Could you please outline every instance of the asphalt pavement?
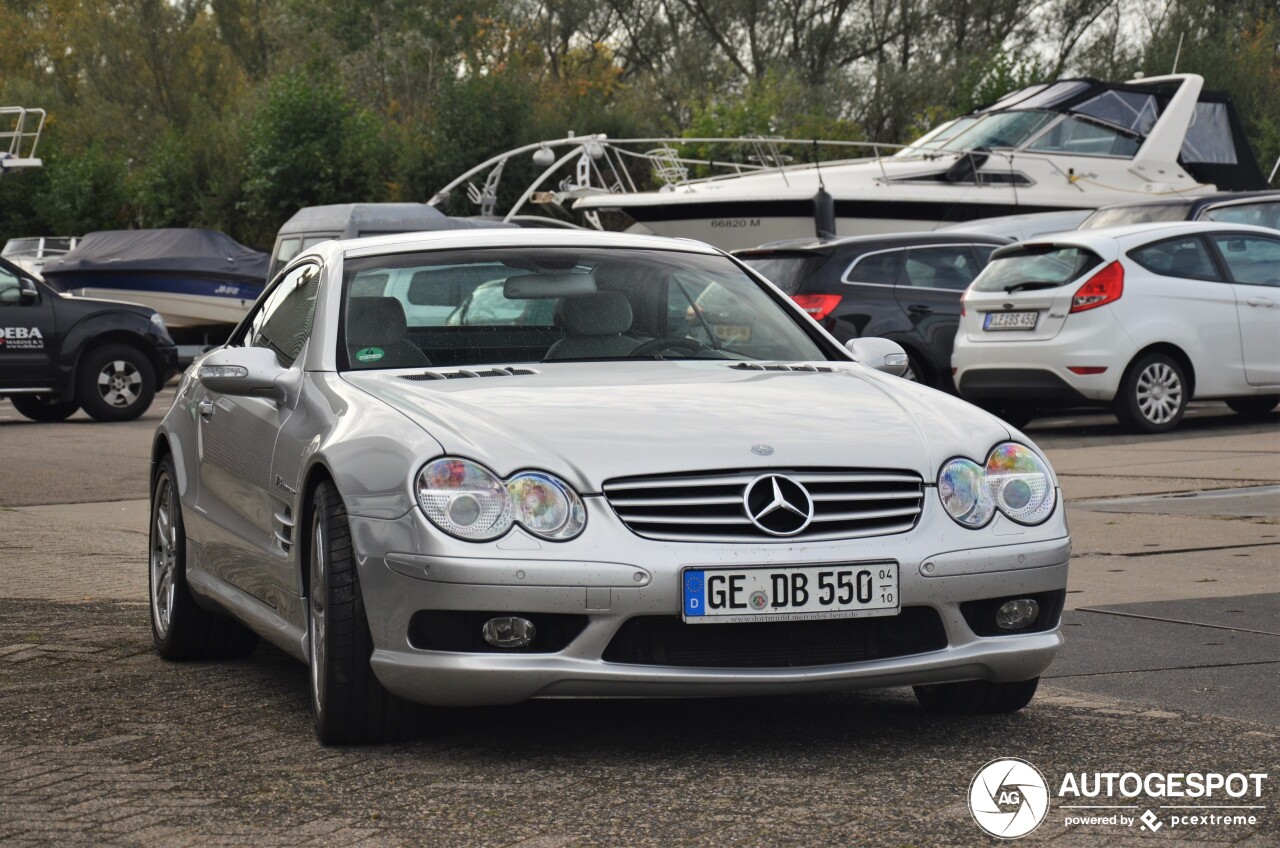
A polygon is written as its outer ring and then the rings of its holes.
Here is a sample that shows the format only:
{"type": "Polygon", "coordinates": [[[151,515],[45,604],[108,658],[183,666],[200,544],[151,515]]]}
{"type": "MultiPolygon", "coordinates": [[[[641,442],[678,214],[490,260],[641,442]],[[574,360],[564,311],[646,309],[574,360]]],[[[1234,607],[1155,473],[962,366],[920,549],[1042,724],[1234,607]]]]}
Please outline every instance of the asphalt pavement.
{"type": "Polygon", "coordinates": [[[103,425],[79,418],[55,425],[28,423],[0,400],[0,821],[0,845],[381,845],[582,848],[586,846],[985,845],[997,842],[977,827],[966,800],[976,772],[993,758],[1018,757],[1035,765],[1055,793],[1068,773],[1268,773],[1259,798],[1069,800],[1055,795],[1042,825],[1021,841],[1063,845],[1233,844],[1280,847],[1280,461],[1280,414],[1246,425],[1218,404],[1197,404],[1181,429],[1156,438],[1123,435],[1109,415],[1077,416],[1034,422],[1027,433],[1046,449],[1064,485],[1074,543],[1063,649],[1029,708],[1007,717],[939,719],[921,713],[907,689],[801,697],[668,701],[537,701],[509,708],[419,712],[403,740],[374,748],[322,749],[311,736],[306,668],[266,645],[238,662],[166,664],[151,649],[146,607],[146,465],[152,431],[171,397],[171,388],[139,422],[103,425]],[[1117,807],[1130,824],[1078,823],[1081,803],[1117,807]],[[1243,822],[1177,825],[1181,806],[1202,817],[1227,814],[1243,822]]]}

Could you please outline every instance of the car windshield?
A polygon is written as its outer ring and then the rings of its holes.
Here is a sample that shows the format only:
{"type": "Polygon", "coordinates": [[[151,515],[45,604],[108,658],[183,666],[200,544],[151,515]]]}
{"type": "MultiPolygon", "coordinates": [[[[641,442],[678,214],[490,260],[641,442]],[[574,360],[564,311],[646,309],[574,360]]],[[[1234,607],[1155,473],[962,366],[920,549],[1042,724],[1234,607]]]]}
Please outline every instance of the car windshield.
{"type": "Polygon", "coordinates": [[[1073,281],[1101,262],[1101,257],[1082,247],[1047,245],[1029,245],[1017,247],[996,255],[974,281],[972,285],[973,290],[986,292],[1003,291],[1010,293],[1014,291],[1056,287],[1073,281]]]}
{"type": "Polygon", "coordinates": [[[349,368],[456,367],[559,361],[698,358],[707,359],[807,361],[831,358],[815,335],[760,284],[726,257],[664,250],[567,248],[502,248],[401,253],[347,259],[344,268],[344,304],[340,344],[349,368]]]}

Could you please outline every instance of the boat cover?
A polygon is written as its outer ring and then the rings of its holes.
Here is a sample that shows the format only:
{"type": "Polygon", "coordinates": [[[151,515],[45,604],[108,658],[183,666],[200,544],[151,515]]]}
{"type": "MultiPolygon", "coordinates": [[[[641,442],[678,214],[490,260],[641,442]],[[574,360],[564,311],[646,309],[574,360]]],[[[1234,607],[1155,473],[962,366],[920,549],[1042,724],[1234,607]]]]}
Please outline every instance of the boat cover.
{"type": "Polygon", "coordinates": [[[205,277],[211,276],[261,285],[267,274],[269,258],[267,254],[242,245],[220,232],[203,229],[162,229],[102,231],[87,234],[73,251],[45,263],[42,273],[46,278],[94,272],[159,272],[182,273],[205,277]]]}

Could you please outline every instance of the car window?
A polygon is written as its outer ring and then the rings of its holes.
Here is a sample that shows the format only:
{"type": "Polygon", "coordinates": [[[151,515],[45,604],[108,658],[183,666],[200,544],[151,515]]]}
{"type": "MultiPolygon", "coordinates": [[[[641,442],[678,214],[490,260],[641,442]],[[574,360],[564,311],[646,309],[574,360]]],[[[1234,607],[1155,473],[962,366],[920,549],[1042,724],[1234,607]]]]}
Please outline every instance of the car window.
{"type": "Polygon", "coordinates": [[[1160,275],[1205,280],[1222,280],[1205,244],[1197,235],[1163,240],[1128,251],[1129,257],[1146,269],[1160,275]]]}
{"type": "Polygon", "coordinates": [[[847,283],[868,283],[884,285],[894,285],[898,274],[898,268],[903,250],[890,250],[865,255],[857,259],[846,273],[843,280],[847,283]]]}
{"type": "Polygon", "coordinates": [[[1075,280],[1102,262],[1100,257],[1083,247],[1048,245],[1027,245],[1014,247],[995,256],[973,283],[974,291],[1001,291],[1057,287],[1075,280]]]}
{"type": "Polygon", "coordinates": [[[1280,230],[1280,201],[1266,201],[1257,203],[1239,204],[1206,209],[1200,215],[1198,219],[1224,223],[1262,226],[1280,230]]]}
{"type": "Polygon", "coordinates": [[[311,333],[320,274],[320,269],[314,264],[305,264],[291,271],[260,301],[245,330],[243,344],[268,348],[276,352],[283,366],[289,366],[295,361],[311,333]]]}
{"type": "Polygon", "coordinates": [[[1076,229],[1083,230],[1142,223],[1166,222],[1186,220],[1190,212],[1191,202],[1131,206],[1099,209],[1078,225],[1076,229]]]}
{"type": "Polygon", "coordinates": [[[542,361],[559,341],[577,337],[590,343],[569,345],[570,349],[599,351],[552,358],[624,359],[646,342],[678,342],[675,348],[658,347],[638,355],[673,358],[823,360],[829,357],[811,330],[760,283],[727,257],[653,249],[553,248],[524,247],[400,253],[347,259],[344,268],[344,310],[357,300],[355,282],[377,274],[389,274],[393,281],[384,291],[382,308],[392,311],[396,301],[407,317],[415,299],[436,302],[463,290],[450,281],[488,278],[470,290],[443,324],[387,326],[387,345],[416,345],[433,365],[462,367],[542,361]],[[406,274],[419,280],[413,298],[393,280],[406,274]],[[439,288],[435,295],[425,290],[429,286],[439,288]]]}
{"type": "Polygon", "coordinates": [[[1225,261],[1235,282],[1247,284],[1280,287],[1280,240],[1261,236],[1233,234],[1217,234],[1210,236],[1225,261]]]}
{"type": "Polygon", "coordinates": [[[20,303],[20,279],[4,267],[0,267],[0,305],[11,305],[20,303]]]}
{"type": "Polygon", "coordinates": [[[971,283],[981,269],[967,245],[944,246],[911,248],[907,251],[902,274],[899,278],[899,285],[962,291],[971,283]]]}

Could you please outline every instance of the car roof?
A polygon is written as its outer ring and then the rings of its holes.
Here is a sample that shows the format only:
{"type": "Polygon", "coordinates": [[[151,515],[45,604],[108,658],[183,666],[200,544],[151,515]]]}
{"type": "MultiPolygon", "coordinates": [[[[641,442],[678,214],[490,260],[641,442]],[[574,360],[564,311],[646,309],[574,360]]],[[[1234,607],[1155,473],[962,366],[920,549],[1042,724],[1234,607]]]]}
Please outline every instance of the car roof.
{"type": "Polygon", "coordinates": [[[404,233],[355,239],[333,240],[317,245],[305,252],[326,255],[340,255],[348,258],[428,250],[469,249],[492,247],[586,247],[656,249],[718,255],[723,253],[711,245],[690,239],[583,230],[512,228],[508,229],[456,230],[404,233]]]}
{"type": "Polygon", "coordinates": [[[1091,247],[1112,243],[1126,245],[1137,242],[1145,242],[1182,235],[1204,233],[1209,234],[1217,232],[1256,233],[1274,238],[1280,235],[1275,229],[1250,225],[1196,221],[1132,224],[1089,230],[1058,233],[1026,240],[1010,247],[1033,245],[1065,245],[1091,247]]]}
{"type": "Polygon", "coordinates": [[[815,238],[793,239],[772,242],[756,247],[732,251],[735,256],[761,255],[775,252],[798,251],[821,253],[832,253],[839,250],[865,248],[887,248],[903,246],[953,244],[958,242],[1001,245],[1010,243],[1012,239],[986,234],[950,230],[943,232],[926,231],[903,233],[863,235],[824,240],[815,238]]]}

